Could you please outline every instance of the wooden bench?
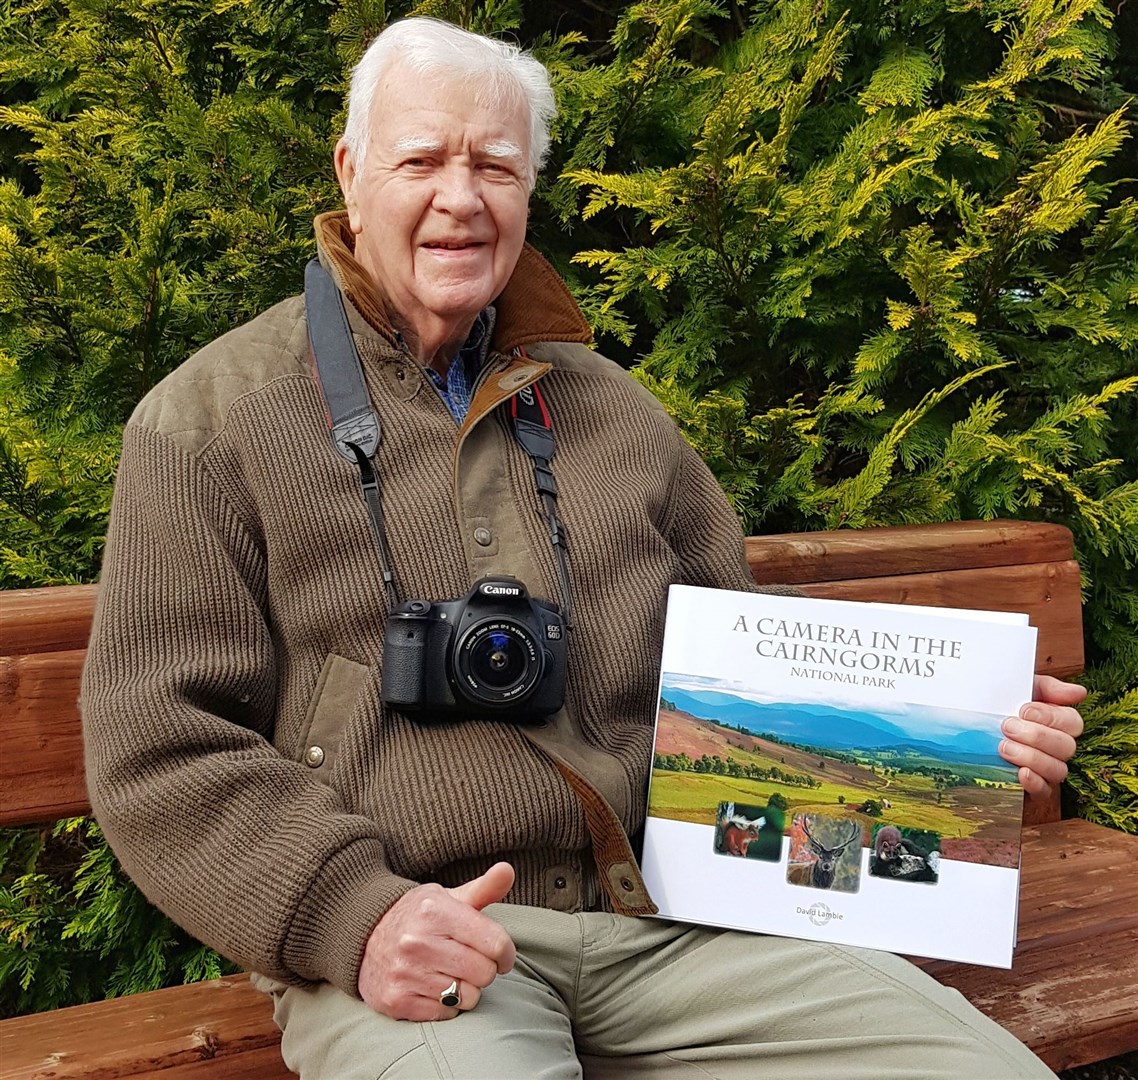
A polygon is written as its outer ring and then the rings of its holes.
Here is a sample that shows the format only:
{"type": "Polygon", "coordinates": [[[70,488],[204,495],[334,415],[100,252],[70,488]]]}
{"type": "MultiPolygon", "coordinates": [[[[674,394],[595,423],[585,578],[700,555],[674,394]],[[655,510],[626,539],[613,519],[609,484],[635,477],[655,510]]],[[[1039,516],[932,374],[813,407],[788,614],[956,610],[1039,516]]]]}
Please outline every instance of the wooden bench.
{"type": "MultiPolygon", "coordinates": [[[[1138,1049],[1138,838],[1076,820],[1059,821],[1057,804],[1034,807],[1024,833],[1018,951],[1011,972],[942,962],[916,961],[943,982],[957,987],[978,1006],[1021,1039],[1056,1071],[1138,1049]]],[[[1077,675],[1083,664],[1078,571],[1068,530],[1040,524],[993,522],[749,538],[748,558],[759,583],[791,582],[815,596],[1027,611],[1039,630],[1038,670],[1061,676],[1077,675]]],[[[244,1080],[276,1080],[290,1075],[281,1063],[268,1000],[252,989],[244,975],[0,1022],[0,1073],[5,1080],[158,1076],[166,1080],[208,1076],[244,1080]]],[[[3,752],[0,756],[0,825],[34,824],[87,811],[76,695],[95,597],[95,587],[80,586],[1,593],[0,706],[3,710],[3,752]]]]}

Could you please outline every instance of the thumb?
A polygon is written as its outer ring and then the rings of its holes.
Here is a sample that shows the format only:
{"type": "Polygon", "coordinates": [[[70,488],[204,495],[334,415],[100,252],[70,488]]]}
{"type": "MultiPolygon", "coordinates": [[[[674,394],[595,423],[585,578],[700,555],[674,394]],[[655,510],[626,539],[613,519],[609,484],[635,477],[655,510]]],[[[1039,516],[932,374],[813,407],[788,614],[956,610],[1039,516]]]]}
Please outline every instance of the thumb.
{"type": "Polygon", "coordinates": [[[483,875],[450,890],[453,896],[478,910],[503,899],[512,887],[515,879],[515,871],[509,863],[499,862],[489,868],[483,875]]]}

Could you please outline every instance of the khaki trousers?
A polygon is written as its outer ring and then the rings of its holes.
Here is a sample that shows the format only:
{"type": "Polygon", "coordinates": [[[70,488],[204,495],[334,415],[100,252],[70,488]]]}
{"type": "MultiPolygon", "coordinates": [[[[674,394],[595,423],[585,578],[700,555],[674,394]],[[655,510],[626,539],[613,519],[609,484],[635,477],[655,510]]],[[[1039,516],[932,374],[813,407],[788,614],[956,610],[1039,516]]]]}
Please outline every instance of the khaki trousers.
{"type": "Polygon", "coordinates": [[[909,1078],[926,1077],[982,1079],[1053,1076],[1025,1047],[966,1001],[899,957],[879,952],[597,913],[571,914],[511,905],[494,905],[486,911],[506,928],[517,944],[517,967],[486,990],[477,1008],[450,1021],[423,1024],[390,1020],[327,984],[297,989],[256,975],[253,982],[273,994],[285,1063],[304,1080],[389,1080],[412,1078],[471,1080],[622,1080],[632,1078],[700,1080],[909,1078]]]}

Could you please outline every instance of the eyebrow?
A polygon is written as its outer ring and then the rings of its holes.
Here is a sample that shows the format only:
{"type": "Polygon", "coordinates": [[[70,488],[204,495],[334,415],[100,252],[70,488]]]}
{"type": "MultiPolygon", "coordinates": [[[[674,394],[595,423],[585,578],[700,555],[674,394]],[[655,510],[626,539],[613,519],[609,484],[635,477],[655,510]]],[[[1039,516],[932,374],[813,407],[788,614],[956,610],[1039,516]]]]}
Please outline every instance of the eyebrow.
{"type": "MultiPolygon", "coordinates": [[[[395,153],[436,153],[443,148],[443,142],[435,137],[421,135],[404,135],[394,143],[392,148],[395,153]]],[[[501,140],[482,145],[479,149],[483,154],[495,158],[523,160],[523,150],[517,143],[507,140],[501,140]]]]}
{"type": "Polygon", "coordinates": [[[514,158],[521,159],[523,155],[521,147],[516,143],[509,141],[501,141],[483,145],[481,148],[482,152],[491,157],[508,158],[514,158]]]}
{"type": "Polygon", "coordinates": [[[413,136],[404,136],[397,140],[393,146],[395,152],[419,151],[424,152],[436,152],[440,150],[443,144],[440,140],[426,136],[413,136]]]}

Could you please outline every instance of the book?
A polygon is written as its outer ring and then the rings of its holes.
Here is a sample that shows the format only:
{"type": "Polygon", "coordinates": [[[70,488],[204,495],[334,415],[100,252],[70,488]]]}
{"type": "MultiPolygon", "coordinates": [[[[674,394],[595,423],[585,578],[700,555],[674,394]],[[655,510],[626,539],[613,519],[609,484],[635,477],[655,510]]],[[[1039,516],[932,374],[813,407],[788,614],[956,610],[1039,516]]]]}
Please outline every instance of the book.
{"type": "Polygon", "coordinates": [[[1015,768],[998,756],[1002,721],[1031,699],[1037,634],[1023,615],[791,597],[674,585],[669,594],[642,865],[644,880],[663,918],[1000,967],[1011,967],[1016,933],[1023,796],[1015,768]]]}

